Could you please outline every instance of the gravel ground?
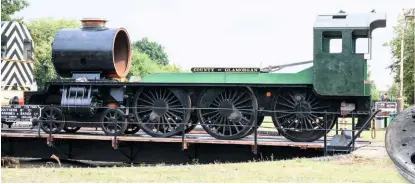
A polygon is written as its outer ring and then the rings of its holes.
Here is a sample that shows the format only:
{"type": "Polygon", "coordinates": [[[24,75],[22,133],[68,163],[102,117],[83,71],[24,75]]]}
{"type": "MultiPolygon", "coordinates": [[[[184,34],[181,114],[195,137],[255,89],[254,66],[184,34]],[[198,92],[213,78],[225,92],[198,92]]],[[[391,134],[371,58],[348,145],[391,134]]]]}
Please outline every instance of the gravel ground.
{"type": "Polygon", "coordinates": [[[375,158],[388,157],[388,155],[385,148],[385,143],[383,142],[372,142],[371,144],[360,148],[352,152],[351,155],[358,156],[358,157],[375,158]]]}

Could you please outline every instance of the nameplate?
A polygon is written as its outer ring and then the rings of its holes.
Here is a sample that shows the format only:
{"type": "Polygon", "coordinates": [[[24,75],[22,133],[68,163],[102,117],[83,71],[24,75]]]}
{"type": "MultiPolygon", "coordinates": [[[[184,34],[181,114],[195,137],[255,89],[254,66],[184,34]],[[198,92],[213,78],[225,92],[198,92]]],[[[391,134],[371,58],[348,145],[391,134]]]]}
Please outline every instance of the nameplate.
{"type": "Polygon", "coordinates": [[[194,72],[227,72],[244,73],[257,73],[261,71],[260,68],[212,68],[206,67],[208,68],[201,67],[197,67],[195,68],[191,68],[191,71],[194,72]]]}

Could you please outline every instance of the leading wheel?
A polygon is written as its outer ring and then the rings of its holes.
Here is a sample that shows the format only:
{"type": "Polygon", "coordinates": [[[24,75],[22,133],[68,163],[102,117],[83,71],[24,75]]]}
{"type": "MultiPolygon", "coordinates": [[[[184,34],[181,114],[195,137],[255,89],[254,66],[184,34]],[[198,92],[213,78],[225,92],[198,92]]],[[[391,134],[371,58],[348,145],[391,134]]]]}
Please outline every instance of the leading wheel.
{"type": "Polygon", "coordinates": [[[216,138],[229,140],[242,138],[248,135],[248,134],[252,128],[256,118],[256,111],[258,107],[257,101],[255,96],[250,88],[244,88],[228,88],[210,89],[205,92],[201,98],[199,103],[200,109],[197,110],[199,119],[203,128],[207,133],[216,138]]]}
{"type": "Polygon", "coordinates": [[[283,89],[273,100],[273,117],[272,115],[273,122],[279,133],[286,138],[295,142],[312,142],[321,138],[332,128],[337,117],[334,109],[330,103],[318,99],[312,90],[304,89],[283,89]],[[326,113],[326,119],[324,111],[326,113]]]}
{"type": "Polygon", "coordinates": [[[110,108],[102,112],[101,117],[101,127],[105,134],[108,135],[114,136],[115,135],[120,135],[124,133],[127,128],[128,125],[125,116],[124,112],[119,109],[114,108],[110,108]]]}
{"type": "Polygon", "coordinates": [[[137,91],[134,101],[134,113],[141,129],[149,135],[153,137],[170,137],[179,134],[183,129],[185,125],[189,122],[190,116],[190,95],[185,91],[180,89],[170,88],[143,88],[137,91]]]}
{"type": "Polygon", "coordinates": [[[40,127],[44,132],[52,134],[61,132],[65,125],[65,118],[62,112],[59,108],[51,106],[46,106],[48,107],[43,108],[41,113],[41,117],[39,119],[39,125],[40,127]]]}

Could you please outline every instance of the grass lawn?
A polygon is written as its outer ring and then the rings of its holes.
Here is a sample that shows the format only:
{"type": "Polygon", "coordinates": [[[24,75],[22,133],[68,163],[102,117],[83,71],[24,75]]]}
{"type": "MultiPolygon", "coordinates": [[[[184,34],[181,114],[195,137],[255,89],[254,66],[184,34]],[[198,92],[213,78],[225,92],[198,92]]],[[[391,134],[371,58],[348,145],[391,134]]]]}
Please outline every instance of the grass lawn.
{"type": "Polygon", "coordinates": [[[388,158],[383,158],[371,159],[350,157],[345,159],[328,161],[317,161],[310,159],[297,159],[291,160],[229,164],[190,165],[180,166],[156,166],[105,168],[38,168],[2,169],[1,177],[3,182],[78,182],[327,182],[331,183],[336,182],[407,182],[397,171],[392,163],[388,158]]]}

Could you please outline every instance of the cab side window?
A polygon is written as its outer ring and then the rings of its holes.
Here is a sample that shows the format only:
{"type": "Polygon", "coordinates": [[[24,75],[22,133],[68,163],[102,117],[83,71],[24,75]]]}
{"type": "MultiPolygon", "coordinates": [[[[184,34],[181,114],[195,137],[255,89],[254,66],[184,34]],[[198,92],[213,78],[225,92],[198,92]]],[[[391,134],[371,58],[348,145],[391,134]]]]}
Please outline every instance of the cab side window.
{"type": "Polygon", "coordinates": [[[342,51],[342,32],[340,31],[324,31],[322,37],[323,44],[322,46],[323,52],[328,53],[341,53],[342,51]]]}

